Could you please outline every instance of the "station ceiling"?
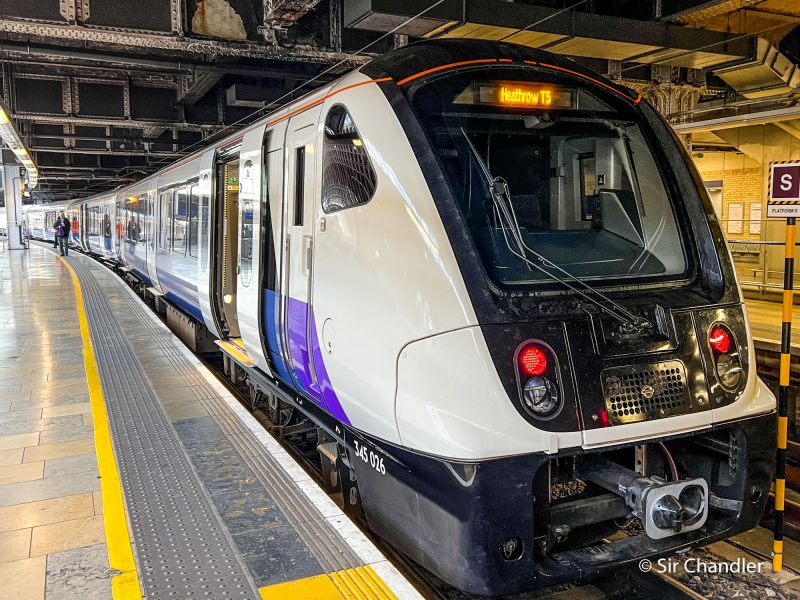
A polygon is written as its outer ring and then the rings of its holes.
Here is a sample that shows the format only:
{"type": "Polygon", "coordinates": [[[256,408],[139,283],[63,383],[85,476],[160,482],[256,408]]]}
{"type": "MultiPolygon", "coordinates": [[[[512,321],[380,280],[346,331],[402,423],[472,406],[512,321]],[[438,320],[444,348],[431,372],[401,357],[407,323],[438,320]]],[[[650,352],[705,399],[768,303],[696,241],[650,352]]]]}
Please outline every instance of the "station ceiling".
{"type": "Polygon", "coordinates": [[[141,178],[209,140],[291,99],[379,54],[420,37],[462,37],[502,39],[573,56],[595,68],[634,84],[647,85],[660,66],[668,69],[670,80],[685,79],[696,85],[698,73],[709,73],[708,86],[721,95],[737,93],[713,75],[715,69],[750,61],[757,53],[757,37],[780,48],[791,60],[800,61],[800,3],[795,0],[485,0],[135,0],[0,0],[0,71],[4,101],[40,169],[40,191],[33,193],[36,200],[60,200],[92,194],[141,178]]]}

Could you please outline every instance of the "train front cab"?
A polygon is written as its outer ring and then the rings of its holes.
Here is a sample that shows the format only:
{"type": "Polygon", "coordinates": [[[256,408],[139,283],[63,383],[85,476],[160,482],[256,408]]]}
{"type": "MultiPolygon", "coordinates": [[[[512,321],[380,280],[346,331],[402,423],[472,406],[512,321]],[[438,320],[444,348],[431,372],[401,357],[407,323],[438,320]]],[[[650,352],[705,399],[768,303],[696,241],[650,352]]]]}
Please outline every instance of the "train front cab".
{"type": "MultiPolygon", "coordinates": [[[[353,458],[364,508],[371,527],[429,570],[460,589],[484,595],[506,594],[596,574],[609,567],[678,552],[741,532],[757,524],[768,496],[774,455],[774,397],[756,376],[752,343],[737,283],[718,223],[689,158],[656,111],[640,99],[554,57],[509,46],[456,42],[412,45],[361,69],[375,80],[393,79],[380,87],[402,125],[444,226],[478,323],[403,346],[397,364],[396,419],[401,445],[353,431],[348,447],[353,456],[378,455],[386,470],[353,458]]],[[[387,150],[377,141],[373,156],[387,150]]],[[[368,119],[355,111],[357,123],[368,119]]]]}

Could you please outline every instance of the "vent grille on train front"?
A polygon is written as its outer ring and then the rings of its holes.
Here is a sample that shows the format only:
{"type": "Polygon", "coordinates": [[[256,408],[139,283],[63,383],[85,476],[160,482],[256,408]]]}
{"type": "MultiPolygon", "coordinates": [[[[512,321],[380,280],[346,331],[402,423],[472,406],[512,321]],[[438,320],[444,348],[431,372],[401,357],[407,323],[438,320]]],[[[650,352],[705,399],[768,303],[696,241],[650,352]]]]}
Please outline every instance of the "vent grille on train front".
{"type": "Polygon", "coordinates": [[[685,367],[680,361],[670,361],[649,365],[640,365],[605,369],[601,376],[607,414],[610,424],[619,424],[656,419],[685,414],[691,410],[691,402],[686,382],[685,367]]]}

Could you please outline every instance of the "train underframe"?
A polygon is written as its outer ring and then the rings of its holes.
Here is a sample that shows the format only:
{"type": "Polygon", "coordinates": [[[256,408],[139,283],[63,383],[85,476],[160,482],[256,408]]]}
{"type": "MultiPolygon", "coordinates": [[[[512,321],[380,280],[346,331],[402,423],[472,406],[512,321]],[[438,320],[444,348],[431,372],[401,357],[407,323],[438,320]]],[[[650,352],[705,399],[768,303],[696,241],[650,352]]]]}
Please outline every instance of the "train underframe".
{"type": "Polygon", "coordinates": [[[400,448],[338,424],[313,404],[276,389],[262,377],[242,371],[255,394],[262,421],[278,436],[289,439],[318,462],[322,482],[329,492],[340,493],[346,512],[365,518],[371,531],[390,543],[394,548],[457,589],[480,596],[504,595],[594,577],[614,568],[672,555],[722,539],[757,526],[764,510],[773,476],[775,438],[774,413],[720,425],[701,431],[590,451],[574,450],[552,455],[532,454],[475,462],[449,461],[400,448]],[[682,505],[692,505],[682,496],[703,493],[696,508],[704,510],[702,525],[692,528],[700,518],[693,513],[675,516],[668,501],[660,503],[661,512],[643,503],[644,492],[662,498],[680,497],[682,505]]]}
{"type": "MultiPolygon", "coordinates": [[[[774,414],[765,415],[720,426],[703,432],[575,454],[569,451],[552,457],[533,453],[477,463],[452,463],[386,445],[353,433],[353,438],[371,451],[392,457],[385,476],[369,464],[355,459],[356,476],[366,517],[372,530],[389,540],[402,552],[458,589],[478,595],[504,595],[599,575],[602,571],[648,558],[654,560],[734,535],[758,525],[774,473],[774,414]],[[676,522],[669,502],[662,503],[661,520],[654,509],[649,515],[635,509],[639,497],[629,497],[653,484],[652,495],[674,484],[660,442],[674,458],[681,483],[674,495],[698,493],[699,482],[706,482],[706,515],[702,526],[694,529],[676,522]],[[650,531],[653,511],[663,528],[650,531]],[[614,492],[609,482],[624,482],[614,492]]],[[[691,513],[684,520],[691,525],[691,513]]]]}

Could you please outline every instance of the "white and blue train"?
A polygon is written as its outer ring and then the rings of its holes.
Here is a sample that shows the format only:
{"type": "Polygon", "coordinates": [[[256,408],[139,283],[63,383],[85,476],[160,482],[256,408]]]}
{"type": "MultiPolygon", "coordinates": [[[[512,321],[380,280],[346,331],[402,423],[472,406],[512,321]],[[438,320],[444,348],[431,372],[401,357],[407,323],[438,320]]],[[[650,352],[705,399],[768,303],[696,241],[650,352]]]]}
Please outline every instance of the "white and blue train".
{"type": "Polygon", "coordinates": [[[759,522],[774,473],[775,398],[758,378],[746,311],[720,226],[691,160],[664,120],[640,97],[563,58],[516,45],[441,39],[396,50],[136,184],[62,206],[31,208],[26,215],[30,236],[50,240],[56,211],[63,208],[73,221],[73,245],[116,264],[190,323],[217,340],[238,379],[247,382],[278,430],[315,434],[326,480],[342,489],[347,507],[363,512],[371,528],[405,554],[456,588],[480,595],[506,594],[598,574],[606,568],[680,552],[746,530],[759,522]]]}

